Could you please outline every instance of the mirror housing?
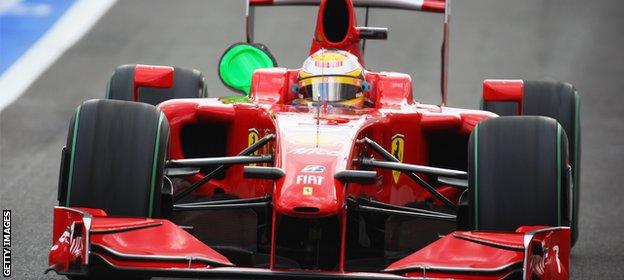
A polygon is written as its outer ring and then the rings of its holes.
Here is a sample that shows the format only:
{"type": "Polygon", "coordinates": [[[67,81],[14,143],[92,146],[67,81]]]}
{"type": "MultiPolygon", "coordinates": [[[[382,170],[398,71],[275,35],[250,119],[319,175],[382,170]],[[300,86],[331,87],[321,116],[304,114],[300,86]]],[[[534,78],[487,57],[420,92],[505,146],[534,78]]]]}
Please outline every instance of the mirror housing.
{"type": "Polygon", "coordinates": [[[141,87],[166,88],[170,88],[173,86],[174,78],[174,68],[170,66],[160,66],[148,65],[136,64],[134,73],[133,92],[133,97],[134,101],[139,101],[138,90],[141,87]]]}
{"type": "Polygon", "coordinates": [[[509,102],[517,104],[517,115],[522,115],[522,104],[524,89],[523,80],[497,80],[492,79],[483,81],[483,90],[482,94],[483,102],[509,102]]]}
{"type": "Polygon", "coordinates": [[[261,44],[236,43],[229,47],[220,58],[219,65],[219,76],[224,85],[235,91],[248,95],[250,90],[253,73],[256,69],[277,67],[277,63],[269,51],[267,47],[261,44]]]}

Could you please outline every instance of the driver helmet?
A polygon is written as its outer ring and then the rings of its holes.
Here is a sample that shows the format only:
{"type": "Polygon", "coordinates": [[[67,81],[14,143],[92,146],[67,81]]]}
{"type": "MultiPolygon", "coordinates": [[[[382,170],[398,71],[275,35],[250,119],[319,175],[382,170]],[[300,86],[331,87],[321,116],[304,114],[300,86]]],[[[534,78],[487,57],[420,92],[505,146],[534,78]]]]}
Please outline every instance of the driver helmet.
{"type": "Polygon", "coordinates": [[[345,51],[321,49],[310,56],[306,59],[298,75],[298,82],[297,90],[299,94],[299,104],[310,104],[314,102],[326,102],[332,105],[349,107],[362,108],[365,102],[365,97],[362,91],[363,87],[369,86],[365,81],[363,68],[359,63],[357,57],[345,51]]]}

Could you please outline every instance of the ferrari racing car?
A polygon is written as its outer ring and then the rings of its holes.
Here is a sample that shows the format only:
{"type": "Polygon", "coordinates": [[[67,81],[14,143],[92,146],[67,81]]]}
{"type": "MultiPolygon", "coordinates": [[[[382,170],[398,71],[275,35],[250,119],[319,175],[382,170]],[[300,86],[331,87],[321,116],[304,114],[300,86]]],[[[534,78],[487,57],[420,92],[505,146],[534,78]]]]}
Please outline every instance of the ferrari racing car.
{"type": "Polygon", "coordinates": [[[86,101],[76,109],[70,121],[66,146],[62,150],[58,192],[59,206],[54,208],[53,245],[49,253],[49,270],[73,279],[120,279],[160,277],[287,279],[568,279],[570,251],[578,236],[580,148],[579,97],[573,86],[558,81],[484,80],[481,111],[446,107],[450,17],[450,0],[248,0],[246,16],[247,40],[227,48],[219,64],[219,75],[224,84],[241,95],[208,99],[205,81],[200,71],[181,67],[131,64],[119,66],[111,77],[105,99],[86,101]],[[441,102],[437,105],[422,104],[415,100],[410,75],[392,72],[374,72],[365,67],[363,41],[387,38],[388,29],[357,25],[354,7],[400,9],[443,14],[444,29],[442,49],[441,102]],[[318,16],[309,54],[299,69],[280,68],[267,47],[253,41],[254,8],[277,5],[319,5],[318,16]]]}

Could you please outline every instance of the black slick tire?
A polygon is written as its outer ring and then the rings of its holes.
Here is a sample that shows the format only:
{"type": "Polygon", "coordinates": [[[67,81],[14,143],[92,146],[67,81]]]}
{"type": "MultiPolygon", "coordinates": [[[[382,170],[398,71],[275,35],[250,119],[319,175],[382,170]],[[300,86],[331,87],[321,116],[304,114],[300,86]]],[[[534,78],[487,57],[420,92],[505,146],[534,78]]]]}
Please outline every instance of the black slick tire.
{"type": "MultiPolygon", "coordinates": [[[[571,215],[570,219],[571,235],[572,244],[574,245],[578,239],[579,233],[578,221],[579,221],[581,158],[581,138],[580,115],[580,98],[578,93],[574,86],[568,83],[552,81],[534,81],[524,80],[522,114],[526,116],[544,116],[553,118],[559,122],[568,136],[569,148],[569,159],[573,181],[570,201],[571,207],[571,215]]],[[[494,102],[483,102],[483,109],[496,113],[502,116],[517,115],[516,103],[494,102]]]]}
{"type": "Polygon", "coordinates": [[[59,185],[59,202],[61,206],[95,208],[102,209],[112,216],[159,217],[161,209],[161,187],[163,183],[163,171],[166,158],[169,135],[169,126],[166,118],[160,110],[153,106],[141,103],[111,100],[90,100],[78,107],[71,119],[66,148],[66,163],[61,175],[65,177],[64,184],[59,185]]]}
{"type": "Polygon", "coordinates": [[[470,137],[468,158],[469,186],[468,195],[470,224],[474,230],[515,231],[519,226],[526,225],[563,226],[567,217],[568,201],[568,157],[567,138],[562,127],[553,118],[533,116],[496,117],[479,123],[470,137]]]}

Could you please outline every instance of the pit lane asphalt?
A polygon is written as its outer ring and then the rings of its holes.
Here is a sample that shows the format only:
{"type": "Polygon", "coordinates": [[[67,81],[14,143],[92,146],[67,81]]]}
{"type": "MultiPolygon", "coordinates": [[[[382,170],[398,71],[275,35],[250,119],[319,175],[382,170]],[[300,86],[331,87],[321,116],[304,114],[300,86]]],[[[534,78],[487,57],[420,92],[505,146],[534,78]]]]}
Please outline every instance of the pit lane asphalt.
{"type": "MultiPolygon", "coordinates": [[[[624,161],[624,32],[624,1],[500,0],[453,1],[449,106],[477,108],[483,78],[556,79],[572,82],[582,94],[582,187],[580,225],[580,238],[572,253],[571,270],[574,279],[620,279],[624,273],[624,203],[624,186],[620,183],[624,161]]],[[[64,142],[71,112],[84,100],[103,97],[107,80],[115,66],[127,63],[172,64],[200,69],[207,77],[211,97],[231,94],[219,81],[216,70],[218,58],[230,43],[243,40],[243,1],[160,1],[119,1],[84,38],[68,51],[30,87],[26,93],[13,104],[0,113],[0,208],[12,210],[13,230],[13,274],[15,279],[46,279],[55,277],[42,275],[46,267],[51,231],[52,208],[56,203],[56,190],[60,150],[64,142]]],[[[440,16],[402,11],[372,10],[369,25],[390,27],[389,41],[368,41],[366,59],[369,69],[411,73],[413,78],[415,98],[423,102],[438,103],[439,43],[441,39],[440,16]]],[[[299,67],[306,55],[312,34],[316,9],[307,7],[257,9],[256,41],[267,44],[281,66],[299,67]]]]}

